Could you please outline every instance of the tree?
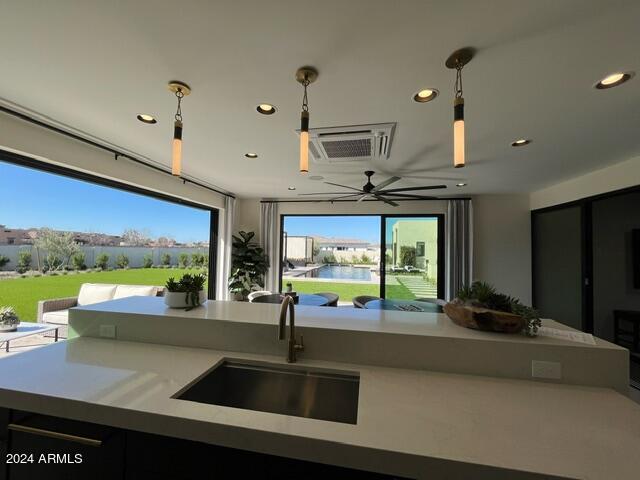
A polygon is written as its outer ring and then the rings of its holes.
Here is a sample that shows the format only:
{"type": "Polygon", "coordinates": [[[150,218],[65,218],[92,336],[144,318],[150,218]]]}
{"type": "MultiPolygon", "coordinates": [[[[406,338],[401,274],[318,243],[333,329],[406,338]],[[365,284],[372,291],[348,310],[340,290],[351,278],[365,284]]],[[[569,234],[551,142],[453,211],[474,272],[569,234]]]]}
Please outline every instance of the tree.
{"type": "Polygon", "coordinates": [[[142,246],[147,245],[150,241],[149,234],[145,231],[141,231],[134,229],[127,229],[122,233],[123,242],[128,245],[133,246],[142,246]]]}
{"type": "Polygon", "coordinates": [[[71,232],[61,232],[55,231],[49,228],[41,228],[34,243],[37,249],[46,251],[45,266],[47,270],[54,271],[63,269],[69,262],[72,255],[80,251],[80,248],[75,241],[71,232]]]}
{"type": "Polygon", "coordinates": [[[257,288],[263,288],[264,282],[264,276],[269,267],[268,262],[268,258],[261,247],[252,241],[256,233],[240,231],[239,236],[233,235],[232,252],[232,261],[231,274],[229,278],[229,291],[238,295],[244,300],[251,291],[257,288]]]}
{"type": "Polygon", "coordinates": [[[402,267],[409,266],[416,267],[416,248],[411,246],[401,246],[400,257],[400,263],[402,267]]]}

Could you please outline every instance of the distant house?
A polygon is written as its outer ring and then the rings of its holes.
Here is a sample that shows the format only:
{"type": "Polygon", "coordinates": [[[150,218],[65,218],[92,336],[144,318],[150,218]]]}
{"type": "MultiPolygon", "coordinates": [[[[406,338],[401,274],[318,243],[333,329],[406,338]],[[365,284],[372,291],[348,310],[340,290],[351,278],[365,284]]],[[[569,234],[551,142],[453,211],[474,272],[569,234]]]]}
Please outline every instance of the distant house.
{"type": "Polygon", "coordinates": [[[0,245],[29,245],[33,244],[36,230],[34,229],[11,229],[4,225],[0,225],[0,245]]]}
{"type": "Polygon", "coordinates": [[[403,267],[402,251],[404,247],[415,250],[415,265],[410,265],[426,272],[428,276],[437,277],[438,245],[438,226],[437,221],[426,221],[422,219],[418,221],[414,220],[400,220],[396,221],[392,228],[391,248],[387,250],[387,254],[391,256],[392,267],[403,267]]]}

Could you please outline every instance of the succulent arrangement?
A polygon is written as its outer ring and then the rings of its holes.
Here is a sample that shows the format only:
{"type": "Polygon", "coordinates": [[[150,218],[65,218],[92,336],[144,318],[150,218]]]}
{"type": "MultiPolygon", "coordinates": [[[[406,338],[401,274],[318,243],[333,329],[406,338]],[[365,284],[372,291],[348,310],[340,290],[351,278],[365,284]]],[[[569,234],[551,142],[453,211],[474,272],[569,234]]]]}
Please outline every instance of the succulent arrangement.
{"type": "Polygon", "coordinates": [[[8,306],[0,307],[0,331],[11,331],[15,330],[20,322],[18,317],[13,307],[8,306]]]}
{"type": "Polygon", "coordinates": [[[199,274],[184,274],[177,282],[172,276],[167,280],[165,287],[168,292],[172,292],[185,293],[185,302],[192,307],[189,308],[200,306],[200,299],[199,294],[204,288],[207,279],[206,275],[201,273],[199,274]]]}
{"type": "Polygon", "coordinates": [[[454,302],[467,306],[480,307],[514,314],[524,318],[524,333],[529,336],[536,336],[538,329],[541,325],[541,321],[538,312],[534,309],[521,303],[519,299],[497,292],[493,286],[485,282],[480,281],[476,281],[469,285],[463,287],[457,294],[454,302]]]}

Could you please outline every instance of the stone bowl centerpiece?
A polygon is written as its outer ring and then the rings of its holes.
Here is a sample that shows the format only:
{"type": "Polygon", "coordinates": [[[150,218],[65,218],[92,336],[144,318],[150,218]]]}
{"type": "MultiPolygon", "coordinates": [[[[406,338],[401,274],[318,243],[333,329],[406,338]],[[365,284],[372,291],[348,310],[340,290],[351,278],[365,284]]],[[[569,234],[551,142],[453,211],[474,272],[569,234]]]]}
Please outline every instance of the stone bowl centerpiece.
{"type": "Polygon", "coordinates": [[[184,274],[178,282],[172,277],[167,280],[165,287],[164,302],[170,308],[184,308],[188,310],[199,306],[206,301],[207,297],[204,288],[206,281],[206,275],[202,274],[184,274]]]}
{"type": "Polygon", "coordinates": [[[13,307],[5,306],[0,308],[0,332],[11,332],[16,331],[20,321],[13,307]]]}
{"type": "Polygon", "coordinates": [[[501,293],[497,293],[494,287],[485,282],[475,281],[469,286],[463,287],[454,299],[443,307],[444,311],[453,322],[467,328],[496,332],[509,333],[518,333],[523,332],[530,336],[535,336],[541,324],[537,311],[523,304],[517,299],[501,293]]]}

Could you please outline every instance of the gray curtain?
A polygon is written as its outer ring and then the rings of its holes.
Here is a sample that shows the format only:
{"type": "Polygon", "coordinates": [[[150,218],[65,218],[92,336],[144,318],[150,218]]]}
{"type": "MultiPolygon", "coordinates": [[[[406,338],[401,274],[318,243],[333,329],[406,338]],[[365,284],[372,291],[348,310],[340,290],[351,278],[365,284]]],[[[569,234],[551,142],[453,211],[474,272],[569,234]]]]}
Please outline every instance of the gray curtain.
{"type": "Polygon", "coordinates": [[[234,222],[236,203],[236,199],[228,196],[225,199],[225,205],[224,210],[220,216],[220,223],[219,242],[220,244],[218,257],[219,261],[216,298],[219,300],[230,300],[230,295],[228,286],[231,269],[232,235],[234,227],[234,222]]]}
{"type": "Polygon", "coordinates": [[[266,254],[269,258],[269,269],[265,277],[265,290],[273,292],[278,292],[279,282],[278,283],[279,267],[278,208],[278,203],[261,203],[260,228],[260,236],[262,245],[266,254]]]}
{"type": "Polygon", "coordinates": [[[462,286],[469,284],[472,280],[473,248],[473,213],[471,200],[455,200],[448,200],[446,224],[446,299],[451,301],[462,286]]]}

